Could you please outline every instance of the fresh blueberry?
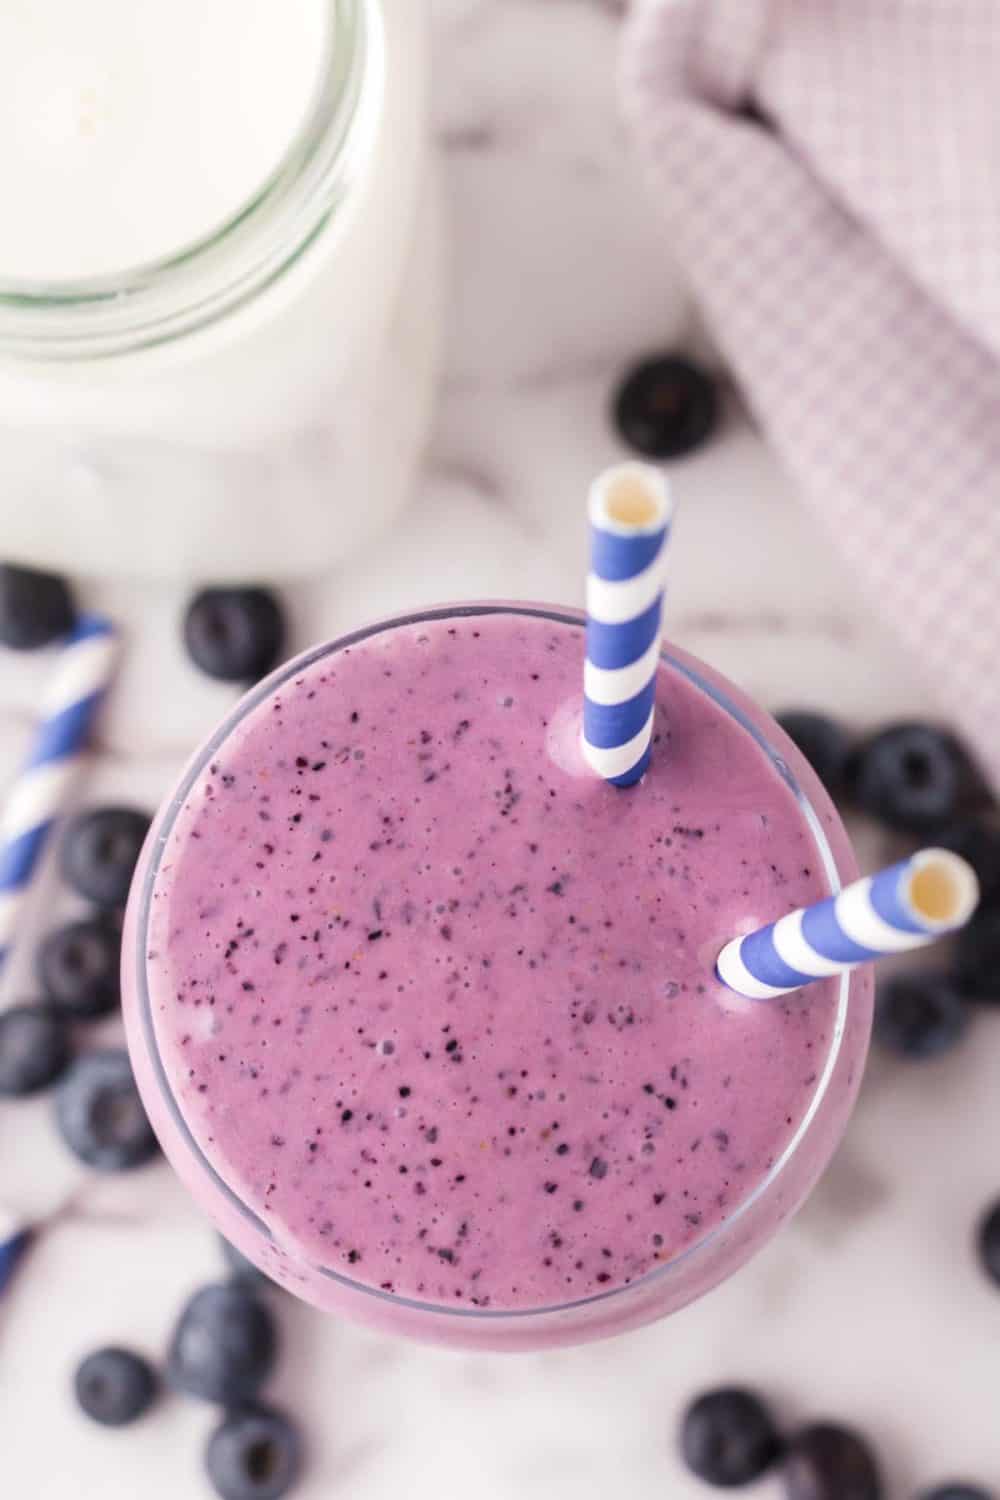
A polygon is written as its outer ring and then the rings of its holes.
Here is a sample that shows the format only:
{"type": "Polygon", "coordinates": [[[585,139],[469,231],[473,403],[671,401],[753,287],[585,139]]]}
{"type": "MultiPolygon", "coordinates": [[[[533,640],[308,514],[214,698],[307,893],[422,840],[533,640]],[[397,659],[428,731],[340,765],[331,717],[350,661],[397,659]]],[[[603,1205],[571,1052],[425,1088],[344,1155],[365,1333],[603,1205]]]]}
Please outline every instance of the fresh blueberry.
{"type": "Polygon", "coordinates": [[[115,1427],[127,1425],[145,1413],[154,1401],[157,1389],[156,1377],[149,1362],[131,1351],[116,1347],[107,1347],[94,1352],[83,1360],[75,1373],[74,1386],[78,1404],[87,1415],[100,1424],[115,1427]]]}
{"type": "Polygon", "coordinates": [[[172,1338],[168,1359],[168,1373],[172,1384],[177,1388],[205,1400],[231,1406],[253,1398],[272,1369],[276,1355],[276,1330],[270,1311],[245,1284],[235,1281],[205,1286],[192,1297],[183,1311],[172,1338]]]}
{"type": "Polygon", "coordinates": [[[151,821],[145,813],[129,807],[107,807],[87,811],[74,818],[63,837],[60,854],[62,875],[72,889],[87,900],[103,908],[120,907],[125,903],[136,864],[151,821]]]}
{"type": "Polygon", "coordinates": [[[877,1041],[888,1050],[911,1059],[925,1059],[938,1056],[953,1047],[963,1036],[968,1022],[968,1013],[965,1001],[947,976],[926,972],[902,972],[887,978],[878,985],[874,1032],[877,1041]]]}
{"type": "Polygon", "coordinates": [[[816,1424],[802,1430],[788,1443],[783,1466],[783,1478],[787,1500],[881,1500],[883,1489],[877,1465],[869,1447],[857,1433],[833,1424],[816,1424]]]}
{"type": "Polygon", "coordinates": [[[26,650],[43,646],[68,633],[76,620],[72,597],[65,580],[56,575],[2,563],[0,567],[0,643],[13,649],[26,650]]]}
{"type": "Polygon", "coordinates": [[[226,681],[247,683],[256,681],[275,666],[280,659],[285,637],[284,617],[279,602],[273,593],[263,588],[216,588],[200,591],[189,604],[183,626],[186,649],[194,663],[209,676],[226,681]]]}
{"type": "Polygon", "coordinates": [[[62,1080],[56,1094],[57,1122],[65,1142],[79,1159],[95,1169],[114,1172],[133,1168],[146,1162],[157,1152],[158,1146],[135,1085],[127,1053],[119,1048],[86,1053],[77,1058],[62,1080]]]}
{"type": "Polygon", "coordinates": [[[0,1096],[26,1096],[41,1090],[56,1080],[66,1069],[70,1056],[69,1040],[64,1022],[46,1005],[30,1003],[14,1006],[0,1013],[0,1096]]]}
{"type": "Polygon", "coordinates": [[[231,1412],[211,1436],[206,1451],[205,1462],[208,1475],[217,1493],[224,1500],[281,1500],[291,1489],[301,1472],[302,1446],[299,1431],[284,1414],[265,1406],[249,1406],[231,1412]]]}
{"type": "Polygon", "coordinates": [[[683,1417],[680,1442],[684,1462],[702,1480],[719,1487],[734,1487],[750,1483],[764,1473],[780,1455],[781,1444],[773,1419],[758,1397],[742,1388],[721,1388],[702,1395],[691,1404],[683,1417]]]}
{"type": "Polygon", "coordinates": [[[681,456],[699,447],[714,430],[717,416],[717,396],[715,384],[710,377],[687,360],[676,356],[662,356],[643,360],[626,373],[613,399],[613,418],[619,434],[626,445],[645,457],[662,460],[681,456]]]}
{"type": "Polygon", "coordinates": [[[964,817],[934,835],[936,845],[953,851],[964,857],[974,868],[980,883],[983,906],[1000,902],[1000,829],[983,821],[964,817]]]}
{"type": "Polygon", "coordinates": [[[954,964],[956,983],[964,995],[980,1003],[1000,1004],[1000,908],[979,910],[972,920],[956,937],[954,964]]]}
{"type": "Polygon", "coordinates": [[[851,765],[852,791],[861,808],[893,830],[922,836],[940,829],[952,821],[961,802],[973,785],[973,773],[963,750],[954,737],[941,729],[916,723],[900,723],[877,733],[860,748],[851,765]]]}
{"type": "Polygon", "coordinates": [[[796,745],[830,792],[835,795],[842,787],[849,748],[846,734],[840,725],[824,715],[806,710],[789,710],[777,715],[777,721],[796,745]]]}
{"type": "Polygon", "coordinates": [[[919,1500],[993,1500],[992,1494],[982,1488],[961,1483],[950,1482],[926,1492],[921,1496],[919,1500]]]}
{"type": "Polygon", "coordinates": [[[108,923],[97,918],[72,923],[54,930],[43,940],[37,956],[38,975],[51,1005],[59,1014],[73,1020],[87,1020],[104,1015],[115,1009],[120,1001],[120,934],[108,923]]]}
{"type": "Polygon", "coordinates": [[[977,1246],[981,1263],[986,1273],[993,1282],[1000,1286],[1000,1199],[986,1211],[980,1222],[977,1233],[977,1246]]]}
{"type": "Polygon", "coordinates": [[[272,1284],[270,1278],[229,1241],[224,1236],[219,1235],[219,1241],[225,1261],[233,1278],[242,1282],[248,1286],[266,1286],[272,1284]]]}

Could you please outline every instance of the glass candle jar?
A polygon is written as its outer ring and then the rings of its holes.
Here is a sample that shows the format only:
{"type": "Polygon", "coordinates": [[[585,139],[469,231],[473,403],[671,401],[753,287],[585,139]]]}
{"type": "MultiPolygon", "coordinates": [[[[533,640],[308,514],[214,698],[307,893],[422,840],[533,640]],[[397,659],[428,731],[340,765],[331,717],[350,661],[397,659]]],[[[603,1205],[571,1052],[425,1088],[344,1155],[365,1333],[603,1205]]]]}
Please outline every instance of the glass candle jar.
{"type": "Polygon", "coordinates": [[[284,1286],[321,1307],[438,1343],[507,1349],[566,1344],[619,1332],[676,1310],[733,1273],[797,1208],[836,1148],[858,1088],[871,1023],[873,976],[864,968],[773,1003],[741,1000],[714,980],[714,958],[728,937],[856,876],[846,834],[813,771],[772,721],[710,668],[677,651],[663,653],[657,689],[658,722],[666,727],[642,786],[623,793],[589,774],[578,748],[584,622],[573,612],[490,603],[433,610],[368,628],[304,655],[255,688],[194,758],[160,815],[136,874],[123,940],[123,995],[133,1064],[152,1122],[174,1167],[226,1236],[284,1286]]]}
{"type": "Polygon", "coordinates": [[[40,15],[18,6],[0,16],[0,161],[10,230],[0,246],[0,523],[5,557],[38,565],[216,580],[264,578],[315,570],[345,555],[382,527],[403,498],[429,420],[436,359],[439,229],[429,177],[427,114],[428,14],[423,0],[227,0],[206,7],[192,0],[134,8],[124,0],[101,0],[84,10],[67,0],[40,15]]]}

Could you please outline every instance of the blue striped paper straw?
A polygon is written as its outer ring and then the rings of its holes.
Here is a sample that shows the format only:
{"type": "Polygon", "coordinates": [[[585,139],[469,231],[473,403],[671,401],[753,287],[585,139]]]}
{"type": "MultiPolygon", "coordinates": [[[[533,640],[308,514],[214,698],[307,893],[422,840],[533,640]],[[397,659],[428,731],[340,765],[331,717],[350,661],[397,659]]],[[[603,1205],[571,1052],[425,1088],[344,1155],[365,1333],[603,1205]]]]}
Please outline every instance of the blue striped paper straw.
{"type": "Polygon", "coordinates": [[[0,1214],[0,1293],[1,1295],[12,1278],[18,1263],[28,1246],[32,1237],[32,1232],[29,1226],[19,1221],[0,1214]]]}
{"type": "Polygon", "coordinates": [[[61,806],[110,676],[116,652],[116,635],[110,623],[100,616],[83,616],[66,641],[41,705],[41,717],[32,749],[0,812],[0,966],[6,960],[13,946],[20,913],[46,841],[61,806]]]}
{"type": "Polygon", "coordinates": [[[657,468],[641,464],[626,464],[609,469],[595,479],[589,496],[590,564],[586,592],[587,615],[584,684],[583,753],[590,767],[605,780],[617,786],[630,786],[639,780],[649,764],[665,579],[666,551],[672,507],[667,481],[657,468]]]}
{"type": "Polygon", "coordinates": [[[729,941],[718,957],[716,975],[728,988],[749,999],[768,999],[781,996],[819,979],[836,975],[870,960],[924,946],[966,924],[979,902],[979,884],[974,870],[963,858],[947,850],[930,848],[848,886],[837,895],[791,913],[749,935],[729,941]]]}

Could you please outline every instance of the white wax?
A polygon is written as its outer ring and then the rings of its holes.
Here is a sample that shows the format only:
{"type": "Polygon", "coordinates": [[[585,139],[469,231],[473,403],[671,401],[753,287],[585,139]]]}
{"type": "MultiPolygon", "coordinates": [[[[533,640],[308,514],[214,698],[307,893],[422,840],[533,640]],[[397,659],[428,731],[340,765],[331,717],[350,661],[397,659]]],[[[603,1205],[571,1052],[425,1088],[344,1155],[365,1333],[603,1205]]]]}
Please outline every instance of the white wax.
{"type": "Polygon", "coordinates": [[[177,252],[223,225],[253,196],[275,169],[311,106],[329,44],[329,0],[0,0],[0,284],[11,279],[64,280],[116,273],[177,252]]]}

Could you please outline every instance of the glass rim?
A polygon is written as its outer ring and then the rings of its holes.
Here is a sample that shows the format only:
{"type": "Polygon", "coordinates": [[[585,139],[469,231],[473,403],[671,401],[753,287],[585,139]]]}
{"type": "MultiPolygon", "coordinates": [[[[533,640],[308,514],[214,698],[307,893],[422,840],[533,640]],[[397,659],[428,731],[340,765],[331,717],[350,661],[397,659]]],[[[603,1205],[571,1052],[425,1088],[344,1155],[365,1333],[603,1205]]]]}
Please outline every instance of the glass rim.
{"type": "MultiPolygon", "coordinates": [[[[324,659],[390,630],[436,621],[502,614],[535,618],[584,629],[586,616],[581,610],[497,601],[447,605],[406,612],[363,627],[305,651],[270,674],[245,695],[190,761],[160,818],[140,889],[135,951],[136,998],[142,1038],[159,1092],[172,1122],[195,1161],[236,1212],[271,1244],[283,1245],[265,1222],[222,1177],[194,1136],[174,1096],[159,1052],[149,990],[146,957],[153,893],[165,848],[195,783],[232,732],[274,692],[324,659]]],[[[837,1009],[828,1052],[809,1106],[785,1147],[761,1181],[728,1216],[679,1253],[631,1282],[581,1298],[535,1307],[504,1309],[460,1307],[398,1295],[302,1258],[309,1270],[349,1292],[424,1317],[501,1325],[556,1317],[617,1302],[626,1297],[639,1297],[668,1280],[727,1236],[775,1185],[807,1139],[836,1070],[847,1027],[853,970],[839,975],[837,1009]]],[[[843,889],[837,861],[818,814],[785,761],[745,710],[723,689],[663,645],[659,659],[684,676],[750,734],[794,796],[813,839],[832,895],[843,889]]]]}
{"type": "Polygon", "coordinates": [[[168,256],[97,277],[48,281],[0,278],[0,356],[45,362],[103,358],[160,345],[214,323],[241,307],[281,277],[302,256],[346,199],[373,134],[384,82],[384,44],[378,0],[324,0],[328,16],[327,44],[311,107],[270,175],[222,224],[168,256]]]}

